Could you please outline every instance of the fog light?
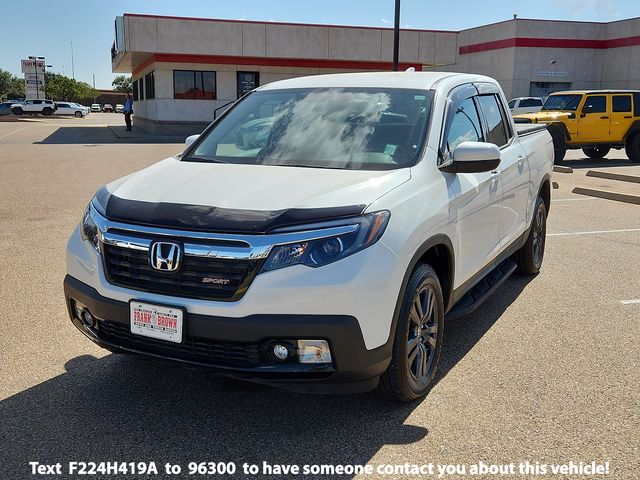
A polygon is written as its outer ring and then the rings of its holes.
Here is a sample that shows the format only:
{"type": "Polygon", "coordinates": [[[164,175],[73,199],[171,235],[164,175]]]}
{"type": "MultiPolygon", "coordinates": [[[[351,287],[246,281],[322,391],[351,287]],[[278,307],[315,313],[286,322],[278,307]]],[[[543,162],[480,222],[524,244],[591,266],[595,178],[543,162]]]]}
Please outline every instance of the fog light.
{"type": "Polygon", "coordinates": [[[331,363],[332,359],[330,349],[327,341],[323,340],[298,340],[297,345],[297,354],[299,363],[331,363]]]}
{"type": "Polygon", "coordinates": [[[273,354],[275,358],[281,361],[286,361],[289,357],[289,350],[286,345],[279,344],[275,344],[272,349],[273,354]]]}
{"type": "Polygon", "coordinates": [[[86,309],[82,311],[80,318],[84,325],[88,327],[93,327],[95,320],[91,313],[86,309]]]}

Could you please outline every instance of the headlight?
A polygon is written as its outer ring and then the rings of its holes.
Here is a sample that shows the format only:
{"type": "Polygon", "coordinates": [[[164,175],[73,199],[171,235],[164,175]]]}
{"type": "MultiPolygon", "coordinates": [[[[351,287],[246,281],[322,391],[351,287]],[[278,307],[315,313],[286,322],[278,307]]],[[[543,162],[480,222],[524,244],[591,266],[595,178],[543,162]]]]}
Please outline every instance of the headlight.
{"type": "Polygon", "coordinates": [[[98,228],[91,215],[91,203],[86,209],[82,220],[81,227],[81,236],[84,240],[89,241],[99,253],[98,228]]]}
{"type": "Polygon", "coordinates": [[[312,267],[319,267],[339,260],[364,249],[378,241],[386,229],[390,216],[389,211],[381,211],[364,215],[353,221],[359,227],[354,231],[349,233],[307,241],[275,246],[270,253],[262,269],[263,272],[269,271],[293,265],[304,265],[312,267]]]}

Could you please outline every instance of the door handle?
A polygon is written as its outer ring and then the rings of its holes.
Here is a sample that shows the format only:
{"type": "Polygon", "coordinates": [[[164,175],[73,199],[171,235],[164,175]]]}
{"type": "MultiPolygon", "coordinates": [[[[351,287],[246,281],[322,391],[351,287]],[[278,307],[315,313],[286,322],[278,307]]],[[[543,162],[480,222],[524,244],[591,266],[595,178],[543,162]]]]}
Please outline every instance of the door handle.
{"type": "Polygon", "coordinates": [[[610,117],[606,116],[601,116],[600,119],[607,119],[610,117]]]}
{"type": "Polygon", "coordinates": [[[634,117],[631,116],[624,116],[625,119],[630,119],[634,117]]]}

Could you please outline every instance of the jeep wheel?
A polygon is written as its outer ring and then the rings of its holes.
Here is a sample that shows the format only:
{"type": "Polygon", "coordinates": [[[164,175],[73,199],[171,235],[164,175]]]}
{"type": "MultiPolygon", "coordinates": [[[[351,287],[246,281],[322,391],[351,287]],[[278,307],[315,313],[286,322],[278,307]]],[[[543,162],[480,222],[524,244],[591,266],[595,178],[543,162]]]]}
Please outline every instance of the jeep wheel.
{"type": "Polygon", "coordinates": [[[411,402],[427,394],[432,386],[439,361],[442,345],[444,321],[444,307],[442,291],[437,275],[430,265],[420,265],[413,272],[408,283],[401,306],[395,333],[391,363],[380,379],[380,391],[391,399],[401,402],[411,402]]]}
{"type": "Polygon", "coordinates": [[[633,162],[640,163],[640,133],[638,133],[633,136],[627,140],[627,143],[625,149],[628,158],[633,162]]]}
{"type": "Polygon", "coordinates": [[[605,157],[609,152],[611,147],[603,146],[598,146],[596,147],[586,147],[582,149],[585,155],[590,158],[595,159],[601,159],[605,157]]]}
{"type": "Polygon", "coordinates": [[[53,110],[51,108],[47,107],[42,110],[42,115],[47,116],[51,116],[53,114],[53,110]]]}
{"type": "Polygon", "coordinates": [[[77,110],[74,114],[75,117],[77,118],[81,118],[82,116],[82,112],[78,111],[77,110]]]}
{"type": "Polygon", "coordinates": [[[564,136],[562,132],[557,129],[550,131],[553,141],[554,149],[554,164],[560,163],[564,158],[566,154],[567,149],[566,142],[564,136]]]}
{"type": "Polygon", "coordinates": [[[14,114],[18,116],[23,115],[24,112],[22,108],[18,107],[17,107],[12,110],[12,111],[14,114]]]}
{"type": "Polygon", "coordinates": [[[546,241],[546,223],[547,211],[545,203],[539,195],[535,207],[530,231],[526,243],[513,255],[513,259],[518,266],[519,273],[534,275],[539,273],[543,260],[546,241]]]}

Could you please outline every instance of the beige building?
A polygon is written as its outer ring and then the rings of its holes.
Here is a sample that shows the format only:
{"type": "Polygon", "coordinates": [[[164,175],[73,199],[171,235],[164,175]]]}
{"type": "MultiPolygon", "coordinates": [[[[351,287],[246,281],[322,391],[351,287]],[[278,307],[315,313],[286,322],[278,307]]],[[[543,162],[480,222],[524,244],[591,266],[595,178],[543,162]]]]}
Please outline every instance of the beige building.
{"type": "MultiPolygon", "coordinates": [[[[127,14],[116,18],[116,38],[111,51],[113,72],[132,74],[134,82],[134,109],[137,126],[156,133],[197,133],[214,118],[214,112],[256,86],[286,78],[313,74],[391,69],[393,30],[385,28],[278,23],[127,14]]],[[[619,88],[640,89],[640,18],[607,23],[516,19],[457,32],[402,29],[400,36],[400,69],[457,71],[491,75],[500,82],[507,97],[528,96],[545,96],[557,90],[592,88],[619,88]]]]}

